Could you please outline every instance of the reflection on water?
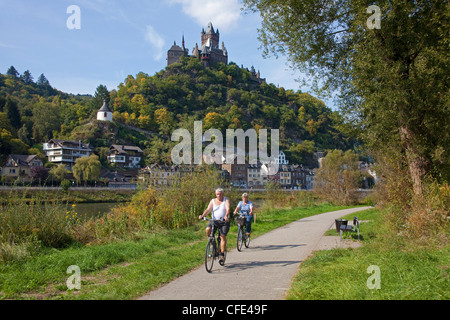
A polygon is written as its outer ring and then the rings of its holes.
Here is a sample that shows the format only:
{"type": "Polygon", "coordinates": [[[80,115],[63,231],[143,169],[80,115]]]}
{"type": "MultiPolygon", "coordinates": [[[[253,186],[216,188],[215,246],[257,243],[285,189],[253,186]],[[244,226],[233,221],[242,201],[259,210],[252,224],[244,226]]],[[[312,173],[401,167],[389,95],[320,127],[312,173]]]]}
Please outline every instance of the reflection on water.
{"type": "Polygon", "coordinates": [[[88,219],[92,217],[99,217],[103,215],[104,213],[108,213],[111,209],[119,205],[120,203],[115,202],[111,202],[109,203],[82,203],[76,204],[75,209],[79,216],[88,219]]]}

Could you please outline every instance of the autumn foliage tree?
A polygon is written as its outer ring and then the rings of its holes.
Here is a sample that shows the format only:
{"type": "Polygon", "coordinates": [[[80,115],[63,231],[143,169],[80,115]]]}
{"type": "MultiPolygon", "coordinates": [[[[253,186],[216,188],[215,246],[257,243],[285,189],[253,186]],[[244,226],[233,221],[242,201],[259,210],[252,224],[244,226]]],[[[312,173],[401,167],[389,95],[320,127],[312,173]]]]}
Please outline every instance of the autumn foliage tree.
{"type": "MultiPolygon", "coordinates": [[[[395,150],[397,155],[401,155],[402,162],[412,182],[412,192],[416,198],[421,198],[429,181],[447,184],[450,178],[450,163],[448,150],[450,143],[450,108],[450,94],[448,42],[450,31],[448,1],[406,0],[382,0],[374,2],[362,0],[327,0],[323,1],[305,0],[271,1],[259,0],[245,0],[244,4],[248,10],[260,13],[262,18],[262,27],[259,31],[259,38],[263,45],[265,55],[286,55],[293,67],[310,75],[318,89],[330,93],[339,91],[339,102],[349,123],[353,125],[365,142],[367,148],[385,154],[384,150],[395,150]]],[[[311,134],[315,133],[315,122],[307,120],[307,128],[311,134]]]]}
{"type": "Polygon", "coordinates": [[[345,152],[341,150],[334,150],[329,152],[326,157],[322,159],[321,167],[316,171],[316,175],[314,181],[314,192],[324,199],[331,202],[341,205],[345,205],[354,204],[357,200],[357,191],[361,178],[361,174],[358,163],[358,157],[353,151],[349,150],[345,152]]]}

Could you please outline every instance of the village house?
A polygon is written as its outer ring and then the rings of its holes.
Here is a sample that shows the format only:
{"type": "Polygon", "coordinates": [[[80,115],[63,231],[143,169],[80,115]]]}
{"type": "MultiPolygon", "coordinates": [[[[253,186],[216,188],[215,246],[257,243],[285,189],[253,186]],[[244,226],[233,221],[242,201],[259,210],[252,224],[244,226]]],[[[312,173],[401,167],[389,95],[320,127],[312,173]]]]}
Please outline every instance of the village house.
{"type": "Polygon", "coordinates": [[[162,165],[158,165],[154,164],[146,167],[142,170],[139,176],[139,179],[142,180],[145,184],[156,187],[171,186],[177,181],[179,181],[180,177],[186,175],[191,171],[181,170],[180,166],[172,165],[174,166],[162,165]]]}
{"type": "Polygon", "coordinates": [[[1,169],[1,176],[5,178],[2,178],[7,181],[17,181],[24,182],[28,183],[32,181],[31,169],[34,167],[43,167],[43,161],[36,155],[9,155],[4,165],[1,169]]]}
{"type": "Polygon", "coordinates": [[[43,143],[43,150],[46,154],[49,162],[54,164],[59,165],[63,164],[68,170],[72,170],[72,168],[75,164],[75,162],[78,158],[87,157],[94,153],[94,148],[89,144],[84,144],[80,141],[72,141],[52,139],[47,143],[43,143]]]}
{"type": "Polygon", "coordinates": [[[224,170],[228,171],[229,175],[229,179],[230,183],[233,187],[246,188],[248,187],[248,178],[247,176],[248,164],[240,164],[234,163],[230,164],[228,163],[224,163],[221,167],[223,171],[224,170]]]}
{"type": "Polygon", "coordinates": [[[266,169],[264,173],[263,165],[260,163],[254,165],[250,164],[248,166],[247,171],[248,173],[247,178],[247,182],[248,188],[264,188],[267,183],[268,178],[267,175],[267,171],[266,169]]]}
{"type": "Polygon", "coordinates": [[[286,164],[282,164],[279,168],[280,176],[280,184],[282,188],[289,189],[291,188],[291,175],[290,166],[286,164]]]}
{"type": "Polygon", "coordinates": [[[108,159],[109,162],[117,167],[123,168],[138,169],[142,166],[140,164],[143,156],[143,152],[140,148],[135,146],[117,145],[112,145],[110,148],[108,159]]]}

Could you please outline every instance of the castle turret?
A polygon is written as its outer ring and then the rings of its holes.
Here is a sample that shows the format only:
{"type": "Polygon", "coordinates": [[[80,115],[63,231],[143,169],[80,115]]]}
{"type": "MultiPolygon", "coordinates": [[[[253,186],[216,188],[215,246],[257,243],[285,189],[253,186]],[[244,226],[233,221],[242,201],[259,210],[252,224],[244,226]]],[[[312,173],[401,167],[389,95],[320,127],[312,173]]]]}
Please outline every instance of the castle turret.
{"type": "Polygon", "coordinates": [[[198,45],[196,42],[195,48],[193,50],[192,54],[193,56],[198,58],[199,56],[199,50],[198,45]]]}
{"type": "Polygon", "coordinates": [[[102,121],[113,121],[113,113],[110,109],[105,99],[102,106],[99,110],[97,114],[97,120],[102,121]]]}

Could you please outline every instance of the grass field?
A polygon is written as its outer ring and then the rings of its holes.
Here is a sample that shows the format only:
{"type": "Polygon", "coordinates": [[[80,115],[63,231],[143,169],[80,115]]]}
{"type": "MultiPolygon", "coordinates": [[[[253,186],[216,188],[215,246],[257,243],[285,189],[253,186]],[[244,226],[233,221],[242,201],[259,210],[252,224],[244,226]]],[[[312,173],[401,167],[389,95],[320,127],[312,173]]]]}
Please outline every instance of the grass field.
{"type": "MultiPolygon", "coordinates": [[[[436,242],[427,244],[422,242],[412,241],[399,237],[387,235],[383,228],[383,212],[373,209],[358,213],[359,220],[371,220],[360,224],[363,246],[357,249],[335,249],[315,252],[312,257],[302,263],[298,273],[295,277],[288,295],[288,300],[348,300],[370,300],[374,299],[387,300],[449,300],[450,296],[449,266],[450,248],[436,242]],[[379,268],[379,279],[374,278],[378,276],[369,269],[371,265],[379,268]],[[380,284],[379,289],[373,287],[376,282],[380,284]]],[[[327,235],[337,235],[336,230],[329,230],[327,235]]],[[[351,220],[354,216],[348,216],[347,220],[351,220]]]]}
{"type": "MultiPolygon", "coordinates": [[[[134,239],[119,241],[98,245],[72,245],[63,249],[47,249],[25,260],[0,264],[0,299],[134,299],[163,284],[168,282],[202,264],[206,239],[204,232],[205,222],[200,222],[193,226],[178,230],[168,230],[162,229],[134,235],[134,239]],[[81,272],[81,290],[67,290],[66,281],[70,275],[65,272],[70,265],[77,265],[81,272]]],[[[306,208],[284,209],[274,209],[258,214],[251,236],[255,237],[299,219],[313,215],[346,208],[325,204],[319,204],[306,208]]],[[[228,236],[228,249],[235,248],[237,227],[233,225],[228,236]]]]}

